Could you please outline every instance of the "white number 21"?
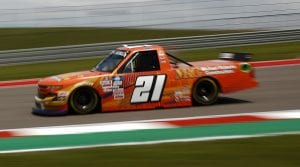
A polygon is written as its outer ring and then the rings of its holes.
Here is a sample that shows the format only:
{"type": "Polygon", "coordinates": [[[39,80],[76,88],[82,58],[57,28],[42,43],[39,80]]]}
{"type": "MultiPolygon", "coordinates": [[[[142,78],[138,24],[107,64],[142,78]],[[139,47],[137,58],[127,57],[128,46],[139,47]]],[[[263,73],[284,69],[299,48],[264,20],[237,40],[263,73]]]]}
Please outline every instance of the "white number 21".
{"type": "Polygon", "coordinates": [[[152,101],[150,102],[156,102],[160,100],[163,88],[165,84],[166,75],[159,75],[155,76],[151,75],[153,76],[139,76],[136,81],[135,88],[132,95],[131,102],[132,103],[139,103],[152,101]]]}

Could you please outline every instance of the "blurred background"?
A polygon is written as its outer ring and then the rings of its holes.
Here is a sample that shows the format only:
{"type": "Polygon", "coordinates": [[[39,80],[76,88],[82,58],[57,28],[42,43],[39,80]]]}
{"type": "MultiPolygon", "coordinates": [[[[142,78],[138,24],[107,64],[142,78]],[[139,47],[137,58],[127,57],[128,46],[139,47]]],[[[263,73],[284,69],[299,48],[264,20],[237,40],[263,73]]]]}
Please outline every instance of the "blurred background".
{"type": "Polygon", "coordinates": [[[101,1],[95,0],[50,0],[9,0],[11,1],[0,0],[0,27],[66,27],[70,26],[81,27],[115,27],[138,28],[154,28],[177,29],[292,29],[299,28],[300,24],[300,0],[200,0],[105,0],[101,1]]]}
{"type": "Polygon", "coordinates": [[[299,58],[300,22],[300,0],[253,0],[249,1],[243,0],[101,0],[9,0],[0,0],[0,80],[31,78],[48,76],[65,72],[78,71],[88,69],[100,60],[112,50],[124,44],[134,45],[141,44],[156,44],[161,45],[174,52],[175,55],[187,61],[197,61],[217,58],[218,53],[225,51],[254,53],[254,61],[295,58],[299,58]],[[56,68],[57,64],[49,62],[64,60],[60,68],[56,68]],[[81,59],[80,63],[70,61],[75,59],[81,59]],[[65,65],[70,62],[70,66],[65,65]]]}
{"type": "MultiPolygon", "coordinates": [[[[57,145],[72,146],[71,141],[83,146],[83,142],[97,141],[94,137],[77,137],[78,141],[66,138],[59,142],[59,135],[52,138],[13,137],[8,129],[55,126],[63,127],[70,125],[94,124],[155,119],[196,117],[259,112],[280,111],[284,112],[293,110],[299,118],[300,78],[300,0],[0,0],[0,165],[5,167],[12,166],[82,166],[86,165],[95,166],[136,166],[140,164],[144,166],[231,166],[270,166],[274,167],[291,166],[299,167],[300,161],[299,156],[300,150],[299,119],[260,122],[250,123],[246,125],[232,123],[227,126],[230,133],[239,130],[235,135],[251,134],[264,128],[276,133],[297,135],[291,135],[243,139],[177,143],[156,145],[96,148],[65,151],[37,152],[26,154],[1,154],[3,150],[28,147],[32,144],[43,144],[51,142],[57,145]],[[189,62],[217,59],[220,52],[240,52],[253,54],[253,61],[264,61],[255,63],[287,66],[256,68],[256,76],[260,86],[252,90],[225,95],[213,106],[201,106],[133,112],[122,112],[85,115],[84,116],[70,115],[63,117],[44,117],[31,114],[37,88],[36,84],[40,78],[69,72],[89,70],[112,50],[124,44],[134,45],[141,44],[155,44],[162,45],[178,57],[189,62]],[[21,143],[24,138],[28,144],[21,143]]],[[[211,125],[212,129],[204,131],[190,132],[192,135],[204,132],[208,134],[217,133],[224,135],[230,134],[216,130],[227,125],[211,125]]],[[[151,132],[146,137],[136,133],[138,138],[146,139],[151,138],[151,132]]],[[[129,138],[122,133],[117,139],[129,138]]],[[[164,137],[167,130],[156,135],[164,137]]],[[[187,129],[177,130],[184,135],[187,129]]],[[[271,135],[267,132],[260,132],[259,135],[271,135]]],[[[108,141],[115,141],[111,138],[103,138],[108,141]]]]}

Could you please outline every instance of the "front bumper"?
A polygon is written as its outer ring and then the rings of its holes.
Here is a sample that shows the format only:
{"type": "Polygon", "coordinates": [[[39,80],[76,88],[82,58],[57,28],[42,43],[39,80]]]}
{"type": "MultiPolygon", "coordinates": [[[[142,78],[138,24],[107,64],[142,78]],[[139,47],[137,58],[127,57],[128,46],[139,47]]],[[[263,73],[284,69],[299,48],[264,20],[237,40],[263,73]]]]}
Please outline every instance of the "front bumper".
{"type": "Polygon", "coordinates": [[[43,99],[38,98],[40,97],[35,96],[35,102],[36,106],[32,108],[32,113],[35,114],[40,115],[53,116],[66,115],[68,112],[68,106],[66,102],[64,101],[54,101],[54,98],[56,97],[47,97],[43,99]]]}
{"type": "Polygon", "coordinates": [[[66,110],[47,110],[43,109],[45,110],[35,107],[32,108],[32,113],[37,115],[52,116],[58,116],[67,115],[68,113],[68,111],[66,110]]]}

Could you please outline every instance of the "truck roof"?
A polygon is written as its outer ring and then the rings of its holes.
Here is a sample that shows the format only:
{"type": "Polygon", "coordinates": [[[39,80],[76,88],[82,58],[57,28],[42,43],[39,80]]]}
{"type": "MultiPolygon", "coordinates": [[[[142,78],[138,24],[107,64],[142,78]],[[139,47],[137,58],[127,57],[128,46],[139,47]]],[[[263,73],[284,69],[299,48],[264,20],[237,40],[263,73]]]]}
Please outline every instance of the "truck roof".
{"type": "Polygon", "coordinates": [[[157,45],[148,45],[144,44],[146,45],[134,45],[130,46],[128,45],[123,45],[123,46],[118,48],[118,50],[126,50],[130,51],[139,50],[157,50],[162,49],[162,47],[157,45]]]}

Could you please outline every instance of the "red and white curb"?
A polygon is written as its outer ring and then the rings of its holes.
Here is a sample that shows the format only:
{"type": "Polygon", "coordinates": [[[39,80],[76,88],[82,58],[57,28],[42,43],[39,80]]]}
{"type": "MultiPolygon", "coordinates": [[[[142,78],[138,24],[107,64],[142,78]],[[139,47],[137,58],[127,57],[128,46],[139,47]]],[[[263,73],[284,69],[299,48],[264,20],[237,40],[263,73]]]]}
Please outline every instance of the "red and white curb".
{"type": "Polygon", "coordinates": [[[33,78],[35,79],[30,79],[18,80],[2,81],[0,81],[0,88],[3,87],[14,87],[19,86],[32,85],[37,84],[39,80],[39,78],[33,78]]]}
{"type": "Polygon", "coordinates": [[[284,66],[299,65],[300,63],[300,59],[288,59],[284,60],[277,60],[267,61],[263,61],[251,62],[254,67],[269,67],[280,66],[284,66]]]}
{"type": "MultiPolygon", "coordinates": [[[[287,66],[300,65],[300,59],[288,59],[286,60],[281,60],[263,61],[251,62],[254,67],[259,68],[270,67],[283,66],[287,66]]],[[[16,80],[6,81],[0,81],[0,88],[6,88],[19,86],[34,85],[38,83],[39,79],[40,78],[35,78],[33,79],[16,80]]],[[[190,62],[196,65],[199,62],[190,62]]]]}
{"type": "Polygon", "coordinates": [[[188,126],[196,126],[211,125],[233,123],[239,123],[254,122],[275,120],[292,119],[300,119],[300,110],[287,110],[285,111],[272,111],[268,112],[246,113],[236,114],[220,115],[202,116],[196,117],[174,118],[147,120],[120,122],[104,123],[90,124],[74,125],[62,126],[40,127],[27,128],[17,129],[12,129],[0,130],[0,138],[22,137],[31,136],[58,135],[80,134],[109,132],[126,131],[142,130],[151,129],[160,129],[181,127],[188,126]]]}

